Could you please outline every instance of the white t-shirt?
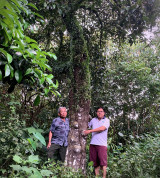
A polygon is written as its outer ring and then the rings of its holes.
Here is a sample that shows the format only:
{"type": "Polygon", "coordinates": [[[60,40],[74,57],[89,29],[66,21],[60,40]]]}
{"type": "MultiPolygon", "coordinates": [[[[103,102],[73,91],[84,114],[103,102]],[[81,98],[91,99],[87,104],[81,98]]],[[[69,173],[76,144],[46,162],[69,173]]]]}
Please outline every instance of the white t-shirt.
{"type": "Polygon", "coordinates": [[[98,118],[94,118],[90,121],[88,125],[89,127],[90,128],[95,129],[99,127],[103,126],[107,127],[105,128],[107,129],[101,132],[92,132],[92,138],[90,144],[104,146],[108,147],[107,146],[107,139],[108,129],[110,125],[110,120],[105,117],[103,119],[99,120],[98,118]]]}

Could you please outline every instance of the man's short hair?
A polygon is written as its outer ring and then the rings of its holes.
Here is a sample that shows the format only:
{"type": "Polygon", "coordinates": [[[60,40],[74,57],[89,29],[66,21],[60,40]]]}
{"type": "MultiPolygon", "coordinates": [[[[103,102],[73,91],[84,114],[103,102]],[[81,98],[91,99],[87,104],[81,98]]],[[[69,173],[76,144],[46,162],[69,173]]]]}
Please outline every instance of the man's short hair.
{"type": "Polygon", "coordinates": [[[58,109],[58,113],[60,113],[60,110],[63,108],[65,108],[66,110],[67,112],[67,110],[66,107],[60,107],[58,109]]]}
{"type": "Polygon", "coordinates": [[[97,113],[98,109],[103,109],[104,112],[104,108],[102,107],[97,107],[96,110],[97,113]]]}

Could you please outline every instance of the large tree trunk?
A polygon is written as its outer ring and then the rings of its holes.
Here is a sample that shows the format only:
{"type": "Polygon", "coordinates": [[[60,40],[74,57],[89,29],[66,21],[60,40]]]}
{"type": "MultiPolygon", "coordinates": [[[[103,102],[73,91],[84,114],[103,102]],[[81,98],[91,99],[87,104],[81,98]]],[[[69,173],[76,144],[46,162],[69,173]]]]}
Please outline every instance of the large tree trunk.
{"type": "Polygon", "coordinates": [[[89,56],[88,56],[86,44],[84,39],[82,30],[77,20],[72,13],[68,16],[64,17],[64,22],[68,31],[70,35],[71,41],[70,49],[71,55],[71,60],[73,68],[71,70],[71,85],[69,95],[69,108],[70,120],[71,130],[69,136],[69,143],[68,150],[66,158],[67,165],[71,167],[76,169],[76,170],[80,168],[84,171],[85,171],[86,163],[86,140],[87,139],[82,136],[82,131],[87,129],[88,122],[89,118],[90,102],[90,83],[89,60],[89,56]]]}

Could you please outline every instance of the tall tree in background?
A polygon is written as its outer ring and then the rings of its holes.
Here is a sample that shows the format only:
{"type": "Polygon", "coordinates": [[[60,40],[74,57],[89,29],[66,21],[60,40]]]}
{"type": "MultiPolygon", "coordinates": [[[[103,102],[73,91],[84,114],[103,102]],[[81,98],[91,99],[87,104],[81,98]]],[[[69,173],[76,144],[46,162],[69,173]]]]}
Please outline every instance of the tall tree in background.
{"type": "MultiPolygon", "coordinates": [[[[159,1],[140,0],[136,1],[120,0],[81,0],[73,1],[69,0],[53,1],[52,0],[48,2],[44,1],[36,2],[38,1],[30,0],[40,9],[40,13],[46,18],[47,24],[40,33],[42,45],[46,41],[45,49],[50,50],[51,46],[55,48],[58,46],[57,55],[62,58],[66,57],[69,61],[68,73],[70,74],[69,95],[69,106],[71,125],[71,130],[69,138],[69,145],[67,157],[67,164],[76,169],[80,168],[85,169],[86,151],[85,152],[86,141],[81,134],[82,130],[86,129],[89,118],[90,105],[91,101],[91,95],[90,91],[91,87],[89,65],[91,60],[100,58],[103,51],[102,49],[106,39],[111,36],[120,41],[124,40],[126,37],[132,43],[137,35],[138,35],[148,26],[154,24],[155,16],[157,13],[157,8],[156,3],[159,1]],[[55,37],[55,44],[53,45],[52,37],[55,37]],[[64,51],[64,46],[68,48],[64,51]],[[67,35],[63,35],[66,33],[67,31],[67,35]]],[[[40,39],[38,35],[36,38],[40,39]]],[[[67,62],[63,59],[62,61],[67,62]]]]}

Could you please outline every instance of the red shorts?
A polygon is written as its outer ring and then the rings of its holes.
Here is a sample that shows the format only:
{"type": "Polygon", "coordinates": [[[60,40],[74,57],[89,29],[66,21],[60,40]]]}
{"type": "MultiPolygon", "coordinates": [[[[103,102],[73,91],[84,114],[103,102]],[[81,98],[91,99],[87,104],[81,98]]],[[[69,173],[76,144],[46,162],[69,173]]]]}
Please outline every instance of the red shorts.
{"type": "Polygon", "coordinates": [[[90,161],[93,161],[94,165],[94,167],[103,166],[107,166],[107,147],[105,146],[94,145],[90,145],[90,161]]]}

